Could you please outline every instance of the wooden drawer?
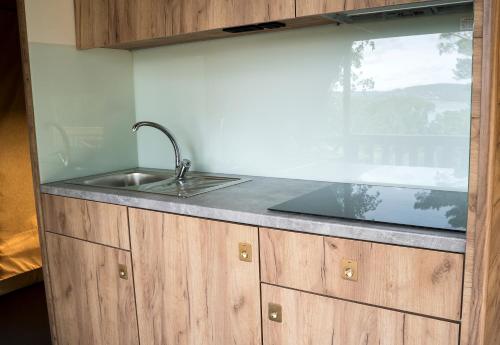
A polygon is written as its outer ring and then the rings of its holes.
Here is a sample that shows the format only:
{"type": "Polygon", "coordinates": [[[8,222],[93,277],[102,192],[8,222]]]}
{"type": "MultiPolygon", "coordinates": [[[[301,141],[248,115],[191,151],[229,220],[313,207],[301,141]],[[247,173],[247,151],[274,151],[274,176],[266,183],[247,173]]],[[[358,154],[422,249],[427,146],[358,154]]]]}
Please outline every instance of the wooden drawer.
{"type": "Polygon", "coordinates": [[[320,296],[308,293],[262,284],[262,316],[264,345],[329,345],[333,344],[352,345],[457,345],[459,336],[459,324],[404,313],[320,296]],[[276,304],[281,308],[281,314],[275,314],[281,317],[281,322],[271,321],[270,312],[276,311],[276,304]]]}
{"type": "Polygon", "coordinates": [[[460,320],[463,265],[463,255],[436,251],[417,249],[297,233],[268,229],[260,229],[261,273],[263,282],[360,302],[453,320],[460,320]],[[352,279],[358,280],[346,280],[344,263],[348,259],[358,264],[352,279]]]}
{"type": "Polygon", "coordinates": [[[42,194],[42,205],[45,230],[51,232],[57,233],[89,241],[129,250],[130,246],[128,227],[127,208],[123,206],[114,205],[71,198],[42,194]]]}

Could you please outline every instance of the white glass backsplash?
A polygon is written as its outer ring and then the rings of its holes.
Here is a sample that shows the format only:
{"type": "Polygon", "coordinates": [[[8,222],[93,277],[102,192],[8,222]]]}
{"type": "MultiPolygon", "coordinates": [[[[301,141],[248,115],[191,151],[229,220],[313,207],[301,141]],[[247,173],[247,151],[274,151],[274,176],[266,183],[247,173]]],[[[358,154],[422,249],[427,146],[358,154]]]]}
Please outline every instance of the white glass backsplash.
{"type": "MultiPolygon", "coordinates": [[[[334,25],[133,51],[136,119],[160,122],[172,130],[180,143],[185,157],[192,159],[196,170],[204,171],[332,181],[346,181],[411,185],[467,190],[471,99],[472,32],[461,30],[460,23],[472,13],[338,26],[334,25]]],[[[145,167],[172,168],[174,160],[170,144],[162,134],[151,129],[145,129],[138,134],[139,165],[145,167]]]]}
{"type": "Polygon", "coordinates": [[[75,46],[45,43],[29,43],[30,60],[40,175],[42,183],[133,167],[138,165],[136,139],[130,130],[134,120],[132,65],[132,59],[129,52],[106,49],[98,49],[78,51],[75,46]]]}

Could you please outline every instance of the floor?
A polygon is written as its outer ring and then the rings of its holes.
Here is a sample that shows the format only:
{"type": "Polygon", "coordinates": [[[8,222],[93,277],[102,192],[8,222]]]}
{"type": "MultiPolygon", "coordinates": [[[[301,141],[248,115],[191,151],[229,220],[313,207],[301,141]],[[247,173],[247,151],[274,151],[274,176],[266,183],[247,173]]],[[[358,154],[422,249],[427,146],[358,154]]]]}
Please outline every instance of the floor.
{"type": "Polygon", "coordinates": [[[0,345],[51,345],[44,286],[42,282],[37,284],[0,296],[0,345]]]}

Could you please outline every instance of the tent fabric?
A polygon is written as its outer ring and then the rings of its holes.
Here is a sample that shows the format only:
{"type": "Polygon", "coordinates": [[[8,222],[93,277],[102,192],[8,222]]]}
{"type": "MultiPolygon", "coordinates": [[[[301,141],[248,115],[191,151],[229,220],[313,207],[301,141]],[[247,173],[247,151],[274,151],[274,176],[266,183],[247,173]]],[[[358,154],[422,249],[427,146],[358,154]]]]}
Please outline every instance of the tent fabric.
{"type": "Polygon", "coordinates": [[[37,229],[31,229],[16,234],[7,238],[0,240],[0,285],[2,281],[21,273],[37,269],[42,266],[38,233],[37,229]]]}

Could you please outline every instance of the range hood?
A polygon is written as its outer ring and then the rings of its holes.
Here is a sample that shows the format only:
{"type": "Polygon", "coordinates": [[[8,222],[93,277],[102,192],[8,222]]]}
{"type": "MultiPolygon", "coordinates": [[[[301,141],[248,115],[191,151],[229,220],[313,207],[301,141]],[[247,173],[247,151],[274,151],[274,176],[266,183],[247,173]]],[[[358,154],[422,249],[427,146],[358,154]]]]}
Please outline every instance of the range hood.
{"type": "Polygon", "coordinates": [[[429,16],[456,13],[461,13],[473,9],[473,0],[436,0],[391,6],[379,7],[372,9],[353,10],[344,12],[327,14],[322,16],[338,23],[351,23],[368,21],[397,19],[411,17],[429,16]]]}

